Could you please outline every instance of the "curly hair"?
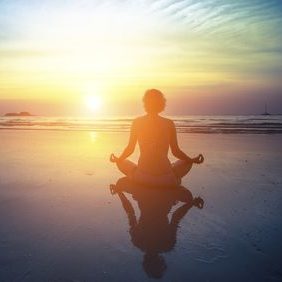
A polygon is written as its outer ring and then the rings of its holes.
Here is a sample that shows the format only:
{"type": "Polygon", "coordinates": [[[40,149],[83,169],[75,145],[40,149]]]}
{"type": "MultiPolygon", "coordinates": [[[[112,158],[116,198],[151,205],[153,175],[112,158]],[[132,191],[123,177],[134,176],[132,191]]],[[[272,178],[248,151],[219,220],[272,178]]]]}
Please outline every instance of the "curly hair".
{"type": "Polygon", "coordinates": [[[159,113],[163,111],[165,107],[166,101],[166,100],[162,92],[156,89],[150,89],[146,91],[143,97],[143,101],[145,110],[147,113],[159,113]]]}

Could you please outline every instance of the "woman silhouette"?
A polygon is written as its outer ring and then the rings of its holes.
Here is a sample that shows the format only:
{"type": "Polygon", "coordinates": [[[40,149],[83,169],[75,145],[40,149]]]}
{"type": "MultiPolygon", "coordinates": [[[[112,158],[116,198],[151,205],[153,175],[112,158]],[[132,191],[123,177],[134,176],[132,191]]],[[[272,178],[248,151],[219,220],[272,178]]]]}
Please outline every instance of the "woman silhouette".
{"type": "Polygon", "coordinates": [[[116,164],[120,171],[133,180],[139,183],[156,186],[178,186],[181,182],[181,178],[189,172],[194,163],[199,164],[203,162],[204,159],[201,153],[196,158],[190,158],[179,148],[177,138],[175,125],[172,120],[163,117],[158,114],[165,109],[165,98],[159,90],[151,89],[146,91],[143,99],[146,115],[136,118],[133,122],[131,127],[130,136],[128,144],[120,156],[111,155],[110,160],[116,164]],[[137,165],[126,159],[134,152],[137,141],[140,148],[140,156],[137,165]],[[168,158],[168,153],[169,147],[174,156],[180,160],[171,164],[168,158]]]}

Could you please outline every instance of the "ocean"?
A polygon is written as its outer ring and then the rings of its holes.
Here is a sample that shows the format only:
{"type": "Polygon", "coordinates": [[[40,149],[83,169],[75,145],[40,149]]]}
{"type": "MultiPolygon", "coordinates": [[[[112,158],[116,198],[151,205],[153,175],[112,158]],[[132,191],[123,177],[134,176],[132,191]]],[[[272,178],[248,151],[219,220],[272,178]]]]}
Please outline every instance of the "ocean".
{"type": "MultiPolygon", "coordinates": [[[[237,116],[225,115],[227,116],[171,116],[170,118],[174,120],[178,132],[185,133],[200,133],[213,134],[217,133],[226,134],[234,134],[238,133],[243,134],[282,134],[282,115],[271,115],[267,116],[259,115],[237,116]]],[[[126,132],[130,130],[130,125],[133,119],[132,117],[125,117],[105,118],[101,119],[97,118],[73,117],[55,117],[31,116],[29,117],[0,117],[0,130],[35,130],[82,131],[120,132],[126,132]]]]}

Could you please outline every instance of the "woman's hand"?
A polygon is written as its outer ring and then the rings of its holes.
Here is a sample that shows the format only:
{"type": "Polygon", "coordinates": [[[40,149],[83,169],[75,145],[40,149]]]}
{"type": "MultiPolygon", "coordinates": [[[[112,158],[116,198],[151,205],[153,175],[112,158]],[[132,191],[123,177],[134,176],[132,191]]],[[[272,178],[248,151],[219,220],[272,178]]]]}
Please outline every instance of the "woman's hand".
{"type": "Polygon", "coordinates": [[[118,162],[119,158],[117,157],[113,154],[111,154],[110,159],[110,161],[114,163],[118,162]]]}
{"type": "Polygon", "coordinates": [[[193,158],[193,162],[197,164],[199,164],[203,163],[204,159],[203,155],[201,154],[200,153],[197,157],[193,158]]]}

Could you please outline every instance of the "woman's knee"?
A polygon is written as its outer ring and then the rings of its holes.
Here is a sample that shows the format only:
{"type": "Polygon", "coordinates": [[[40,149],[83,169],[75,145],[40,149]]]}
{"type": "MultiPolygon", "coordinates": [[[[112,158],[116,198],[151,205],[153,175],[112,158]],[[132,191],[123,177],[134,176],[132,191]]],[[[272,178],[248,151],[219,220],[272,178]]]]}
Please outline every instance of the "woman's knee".
{"type": "Polygon", "coordinates": [[[137,167],[136,164],[126,159],[125,160],[119,161],[116,163],[119,170],[127,176],[131,176],[134,171],[136,168],[137,167]]]}

